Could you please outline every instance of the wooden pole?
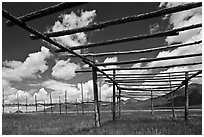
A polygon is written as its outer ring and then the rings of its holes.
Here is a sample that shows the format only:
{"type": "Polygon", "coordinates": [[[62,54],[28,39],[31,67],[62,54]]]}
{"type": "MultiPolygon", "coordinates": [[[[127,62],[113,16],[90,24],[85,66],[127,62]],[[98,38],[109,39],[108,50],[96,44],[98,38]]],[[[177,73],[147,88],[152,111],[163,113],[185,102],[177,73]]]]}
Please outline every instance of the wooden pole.
{"type": "Polygon", "coordinates": [[[46,105],[44,100],[44,115],[46,113],[45,106],[46,105]]]}
{"type": "Polygon", "coordinates": [[[121,116],[121,90],[119,88],[119,119],[121,116]]]}
{"type": "Polygon", "coordinates": [[[19,100],[18,91],[17,93],[17,100],[18,112],[19,114],[19,100]]]}
{"type": "Polygon", "coordinates": [[[35,101],[36,111],[37,113],[37,96],[35,94],[35,101]]]}
{"type": "Polygon", "coordinates": [[[151,90],[151,114],[153,117],[153,92],[151,90]]]}
{"type": "Polygon", "coordinates": [[[100,112],[99,108],[98,95],[97,79],[97,71],[95,67],[92,67],[92,73],[93,83],[94,95],[94,99],[95,113],[95,125],[96,127],[100,127],[100,112]]]}
{"type": "MultiPolygon", "coordinates": [[[[71,8],[82,5],[82,4],[86,4],[83,2],[78,2],[74,3],[73,1],[73,3],[67,2],[63,2],[65,3],[60,3],[46,8],[35,11],[19,17],[17,18],[21,20],[24,22],[30,21],[36,19],[52,14],[53,14],[60,11],[69,9],[70,8],[71,8]]],[[[16,25],[11,21],[10,20],[6,22],[7,27],[8,26],[11,26],[16,25]]]]}
{"type": "Polygon", "coordinates": [[[60,95],[59,97],[59,109],[61,115],[61,104],[60,95]]]}
{"type": "Polygon", "coordinates": [[[28,108],[27,99],[27,95],[26,98],[26,114],[27,112],[27,106],[28,108]]]}
{"type": "Polygon", "coordinates": [[[65,90],[65,105],[66,115],[67,113],[67,92],[65,90]]]}
{"type": "Polygon", "coordinates": [[[169,79],[170,89],[171,95],[170,93],[171,97],[171,101],[172,111],[172,116],[175,117],[174,105],[174,101],[173,96],[171,82],[171,76],[169,72],[169,79]]]}
{"type": "Polygon", "coordinates": [[[3,114],[4,112],[4,106],[5,108],[4,104],[5,100],[4,99],[4,88],[3,91],[3,114]]]}
{"type": "Polygon", "coordinates": [[[53,113],[52,106],[52,97],[50,92],[50,101],[51,109],[51,113],[53,113]]]}
{"type": "MultiPolygon", "coordinates": [[[[115,83],[113,83],[113,97],[112,95],[113,99],[112,110],[113,120],[115,120],[115,83]]],[[[113,70],[113,80],[115,80],[115,70],[113,70]]]]}
{"type": "Polygon", "coordinates": [[[189,101],[188,88],[188,79],[187,81],[188,77],[188,72],[185,72],[185,80],[186,78],[185,85],[185,121],[189,120],[188,119],[188,115],[189,101]]]}
{"type": "Polygon", "coordinates": [[[84,116],[84,112],[83,99],[83,86],[81,81],[81,98],[82,96],[81,103],[82,113],[84,116]]]}
{"type": "Polygon", "coordinates": [[[76,100],[76,109],[78,115],[78,107],[77,98],[76,100]]]}

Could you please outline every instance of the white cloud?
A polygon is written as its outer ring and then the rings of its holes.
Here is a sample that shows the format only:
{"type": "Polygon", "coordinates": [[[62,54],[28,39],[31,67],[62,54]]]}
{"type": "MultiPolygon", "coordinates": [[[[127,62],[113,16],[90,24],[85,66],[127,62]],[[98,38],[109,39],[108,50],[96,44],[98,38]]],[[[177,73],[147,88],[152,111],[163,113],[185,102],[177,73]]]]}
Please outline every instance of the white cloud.
{"type": "Polygon", "coordinates": [[[77,69],[81,69],[79,68],[81,67],[75,64],[70,62],[70,59],[66,60],[68,61],[62,60],[58,60],[55,65],[52,69],[52,76],[56,78],[61,79],[68,80],[76,76],[75,70],[76,71],[77,69]]]}
{"type": "MultiPolygon", "coordinates": [[[[69,14],[63,14],[59,16],[63,20],[60,22],[61,21],[56,21],[54,26],[52,27],[50,31],[53,32],[61,31],[66,30],[82,27],[86,26],[93,22],[94,19],[96,15],[96,11],[95,10],[89,11],[85,11],[81,10],[80,13],[80,15],[75,14],[77,13],[72,12],[69,14]]],[[[87,35],[83,32],[79,33],[78,33],[70,35],[63,36],[52,38],[56,41],[66,47],[71,47],[76,46],[87,43],[87,35]]]]}
{"type": "MultiPolygon", "coordinates": [[[[169,24],[171,24],[174,28],[178,28],[187,26],[197,24],[202,22],[202,8],[197,8],[189,10],[171,14],[167,19],[169,20],[169,24]]],[[[200,27],[196,29],[180,32],[178,36],[168,36],[165,41],[169,44],[176,42],[186,43],[195,41],[202,40],[202,32],[200,27]]],[[[184,47],[180,47],[173,50],[166,51],[162,51],[158,53],[157,58],[162,57],[180,56],[181,55],[193,54],[202,53],[202,44],[197,44],[199,45],[195,45],[184,47]]],[[[190,63],[202,61],[202,57],[198,56],[200,57],[185,58],[181,59],[168,60],[151,62],[147,64],[147,66],[152,67],[159,66],[172,65],[177,64],[190,63]]],[[[186,70],[184,71],[195,69],[201,69],[203,65],[198,65],[194,66],[176,67],[166,70],[165,72],[179,71],[186,70]]],[[[177,6],[185,3],[172,2],[168,2],[170,3],[165,2],[160,4],[160,7],[168,7],[177,6]]]]}
{"type": "Polygon", "coordinates": [[[37,77],[37,73],[41,73],[45,72],[48,68],[48,67],[46,64],[46,59],[50,57],[51,55],[51,54],[47,48],[43,47],[41,47],[41,51],[36,53],[33,53],[29,54],[29,55],[24,62],[16,61],[7,61],[3,62],[2,75],[3,79],[7,80],[8,81],[20,81],[24,78],[35,78],[37,77]]]}
{"type": "Polygon", "coordinates": [[[46,103],[49,99],[49,97],[47,91],[43,88],[42,88],[32,96],[35,97],[36,95],[37,101],[38,102],[42,102],[46,101],[46,103]]]}

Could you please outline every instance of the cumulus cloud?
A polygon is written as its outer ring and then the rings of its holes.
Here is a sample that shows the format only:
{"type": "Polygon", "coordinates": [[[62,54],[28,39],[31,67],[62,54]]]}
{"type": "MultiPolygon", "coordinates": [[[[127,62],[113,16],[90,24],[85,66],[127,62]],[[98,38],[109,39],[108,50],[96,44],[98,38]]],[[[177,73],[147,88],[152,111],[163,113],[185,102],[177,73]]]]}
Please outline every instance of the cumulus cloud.
{"type": "MultiPolygon", "coordinates": [[[[93,22],[94,19],[96,15],[96,10],[89,11],[85,11],[81,10],[79,13],[79,14],[72,12],[69,14],[62,14],[58,17],[63,21],[56,21],[54,25],[48,32],[54,32],[66,30],[82,27],[86,26],[93,22]]],[[[63,36],[52,38],[56,41],[66,47],[68,47],[79,46],[79,45],[87,43],[87,34],[83,32],[79,33],[78,33],[70,35],[63,36]]]]}
{"type": "Polygon", "coordinates": [[[41,51],[36,53],[33,53],[29,54],[29,55],[24,62],[16,61],[7,61],[3,62],[2,75],[3,79],[7,80],[8,81],[20,81],[24,78],[35,78],[40,75],[37,75],[37,73],[41,73],[45,72],[48,68],[48,66],[46,63],[46,59],[48,59],[51,55],[51,54],[47,48],[43,47],[41,47],[41,51]]]}
{"type": "MultiPolygon", "coordinates": [[[[200,7],[201,8],[197,8],[180,12],[171,14],[166,18],[164,18],[169,20],[169,24],[173,26],[174,29],[178,28],[196,24],[201,23],[202,23],[202,8],[200,7]]],[[[202,31],[200,27],[196,29],[180,32],[178,36],[170,36],[166,37],[166,41],[168,44],[177,43],[184,43],[193,42],[195,41],[202,40],[202,31]]],[[[166,51],[162,51],[158,53],[157,58],[162,57],[178,56],[182,55],[193,54],[201,53],[202,51],[202,44],[197,44],[199,45],[195,45],[184,47],[180,47],[173,50],[166,51]]],[[[164,65],[188,63],[198,62],[202,61],[202,57],[198,57],[186,58],[173,60],[169,60],[152,62],[148,63],[147,65],[151,67],[158,66],[164,66],[164,65]]],[[[168,69],[166,72],[176,71],[197,69],[201,69],[202,65],[195,65],[197,66],[193,66],[177,67],[168,69]]],[[[165,2],[160,4],[160,7],[171,7],[180,5],[186,3],[172,2],[165,2]]]]}
{"type": "Polygon", "coordinates": [[[63,60],[60,60],[56,61],[56,63],[54,67],[52,69],[52,76],[56,78],[61,79],[68,80],[74,77],[75,77],[76,73],[74,72],[78,69],[80,69],[80,66],[79,66],[75,64],[70,62],[70,59],[66,60],[67,61],[63,60]]]}

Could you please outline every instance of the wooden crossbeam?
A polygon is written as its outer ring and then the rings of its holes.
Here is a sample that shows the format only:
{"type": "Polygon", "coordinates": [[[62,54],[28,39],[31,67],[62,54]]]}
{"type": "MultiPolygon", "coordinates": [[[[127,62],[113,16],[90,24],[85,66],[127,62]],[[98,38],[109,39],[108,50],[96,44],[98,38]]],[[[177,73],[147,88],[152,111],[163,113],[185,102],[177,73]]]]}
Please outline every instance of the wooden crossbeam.
{"type": "MultiPolygon", "coordinates": [[[[174,35],[178,35],[180,31],[181,32],[184,31],[198,28],[202,27],[202,24],[200,23],[198,24],[188,26],[175,29],[159,32],[152,34],[139,35],[128,37],[122,38],[111,40],[99,42],[87,44],[85,45],[81,45],[73,47],[70,47],[71,50],[78,50],[88,48],[98,47],[102,46],[115,44],[120,43],[132,41],[147,39],[151,38],[162,37],[170,36],[174,35]]],[[[57,52],[64,52],[68,51],[64,49],[61,49],[57,50],[57,52]]]]}
{"type": "MultiPolygon", "coordinates": [[[[127,68],[122,67],[124,68],[118,68],[104,69],[100,69],[103,71],[112,71],[113,69],[116,70],[142,70],[157,69],[161,69],[166,68],[177,67],[186,66],[199,65],[203,63],[201,62],[197,62],[193,63],[186,63],[182,64],[170,65],[163,66],[151,67],[142,67],[134,68],[136,67],[132,68],[129,67],[127,68]]],[[[128,73],[130,74],[126,73],[122,74],[118,73],[117,75],[152,75],[156,74],[155,75],[159,73],[154,74],[156,73],[148,74],[140,74],[128,73]]],[[[92,72],[92,71],[91,69],[87,69],[85,70],[76,70],[75,73],[81,73],[92,72]]],[[[178,72],[173,72],[174,73],[180,73],[180,71],[178,72]]],[[[168,72],[167,73],[160,73],[163,74],[168,74],[168,72]]],[[[169,73],[173,73],[171,72],[169,72],[169,73]]],[[[110,74],[109,74],[110,76],[112,75],[110,74]]]]}
{"type": "MultiPolygon", "coordinates": [[[[202,41],[201,39],[200,41],[196,41],[188,43],[175,44],[162,46],[158,46],[154,48],[145,49],[141,50],[133,50],[127,51],[111,52],[99,53],[95,53],[79,54],[85,57],[99,57],[103,56],[118,55],[125,55],[136,54],[145,53],[157,51],[163,50],[172,49],[180,47],[190,46],[195,45],[195,46],[203,42],[202,41]]],[[[74,55],[70,54],[69,54],[65,56],[71,57],[75,57],[74,55]]],[[[57,50],[56,52],[58,52],[57,50]]]]}
{"type": "MultiPolygon", "coordinates": [[[[75,33],[88,31],[101,29],[105,28],[109,26],[122,24],[130,22],[136,21],[153,18],[161,16],[168,14],[182,11],[187,10],[194,8],[200,7],[202,6],[202,2],[197,2],[199,3],[189,3],[182,5],[180,5],[173,7],[166,8],[155,11],[154,11],[147,13],[136,15],[125,17],[117,19],[111,20],[104,22],[102,22],[98,24],[92,24],[92,25],[80,28],[77,28],[72,30],[58,31],[60,32],[45,33],[46,36],[50,37],[54,37],[66,35],[75,34],[75,33]]],[[[39,37],[37,36],[32,36],[31,34],[31,38],[33,39],[37,39],[39,37]]]]}
{"type": "Polygon", "coordinates": [[[188,58],[193,57],[202,56],[202,53],[199,53],[195,54],[190,54],[186,55],[174,56],[167,57],[153,58],[144,59],[136,60],[122,61],[118,62],[120,61],[116,62],[111,62],[101,63],[97,63],[96,66],[103,66],[118,65],[123,65],[137,63],[141,63],[148,62],[157,61],[175,59],[188,58]]]}
{"type": "MultiPolygon", "coordinates": [[[[87,3],[85,2],[67,2],[63,3],[60,3],[46,8],[35,11],[27,14],[17,18],[23,22],[25,22],[40,18],[45,16],[53,14],[57,12],[58,12],[71,8],[85,4],[87,3]]],[[[13,22],[9,20],[9,21],[6,22],[7,27],[8,26],[12,26],[16,24],[14,23],[13,22]]]]}

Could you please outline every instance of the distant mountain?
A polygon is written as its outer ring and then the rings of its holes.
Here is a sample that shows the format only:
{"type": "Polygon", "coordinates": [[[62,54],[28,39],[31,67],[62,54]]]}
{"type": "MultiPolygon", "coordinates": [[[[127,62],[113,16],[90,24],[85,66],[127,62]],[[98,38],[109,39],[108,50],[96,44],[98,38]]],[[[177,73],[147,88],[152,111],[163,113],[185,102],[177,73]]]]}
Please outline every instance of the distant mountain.
{"type": "MultiPolygon", "coordinates": [[[[202,86],[201,84],[193,83],[189,85],[188,84],[189,102],[189,106],[197,106],[201,107],[202,105],[202,86]]],[[[128,103],[126,103],[123,105],[122,106],[123,109],[148,109],[151,105],[151,101],[149,98],[148,100],[140,101],[135,102],[131,100],[128,100],[128,103]]],[[[185,104],[185,87],[184,87],[173,93],[174,106],[179,107],[183,107],[185,104]]],[[[153,100],[154,107],[171,107],[171,96],[170,94],[166,94],[166,95],[155,98],[153,100]]]]}

